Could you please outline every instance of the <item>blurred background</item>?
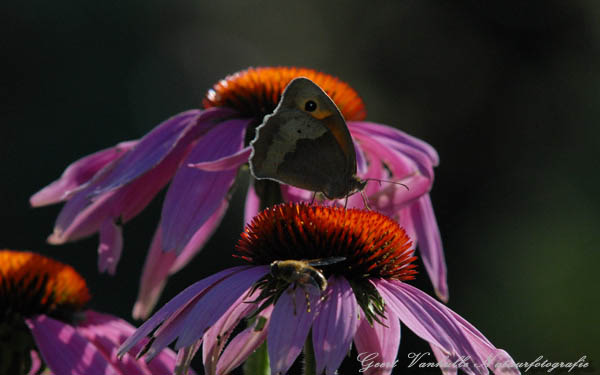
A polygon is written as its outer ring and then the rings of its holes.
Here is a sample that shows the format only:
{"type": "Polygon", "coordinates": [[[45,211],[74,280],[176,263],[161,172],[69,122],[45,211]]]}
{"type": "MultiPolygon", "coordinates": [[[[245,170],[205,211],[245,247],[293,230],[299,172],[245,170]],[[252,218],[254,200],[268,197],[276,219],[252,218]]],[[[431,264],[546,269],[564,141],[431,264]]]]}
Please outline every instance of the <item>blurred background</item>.
{"type": "MultiPolygon", "coordinates": [[[[393,125],[432,144],[441,155],[432,197],[446,252],[450,293],[449,306],[479,328],[496,346],[506,349],[517,361],[534,361],[540,354],[551,361],[575,361],[585,354],[591,365],[584,374],[598,370],[599,307],[598,252],[600,216],[599,172],[600,128],[600,3],[595,1],[485,1],[292,2],[110,1],[90,2],[58,1],[5,2],[1,5],[2,69],[1,225],[0,247],[34,250],[72,264],[86,277],[93,295],[92,307],[128,319],[137,291],[140,270],[159,216],[163,195],[124,228],[125,249],[115,277],[97,274],[97,236],[58,247],[45,243],[61,205],[31,210],[27,201],[33,193],[60,176],[65,167],[77,158],[122,141],[139,138],[161,121],[184,110],[198,108],[207,89],[220,78],[249,66],[274,65],[308,66],[337,76],[354,87],[364,99],[370,121],[393,125]]],[[[231,251],[242,228],[242,187],[217,233],[193,263],[170,279],[159,306],[192,282],[237,262],[224,254],[231,251]]],[[[408,353],[428,351],[428,345],[404,328],[396,374],[440,373],[406,367],[408,353]]],[[[429,293],[433,292],[422,266],[414,284],[429,293]]],[[[351,357],[341,374],[358,373],[351,357]]]]}

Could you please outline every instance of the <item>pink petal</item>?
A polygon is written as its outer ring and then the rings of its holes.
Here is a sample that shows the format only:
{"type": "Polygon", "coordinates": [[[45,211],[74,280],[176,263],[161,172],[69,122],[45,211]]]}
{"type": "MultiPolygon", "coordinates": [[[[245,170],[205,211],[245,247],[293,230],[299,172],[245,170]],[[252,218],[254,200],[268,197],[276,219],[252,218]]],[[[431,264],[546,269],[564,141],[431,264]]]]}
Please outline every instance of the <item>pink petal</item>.
{"type": "Polygon", "coordinates": [[[319,298],[313,294],[310,294],[311,311],[307,312],[305,293],[299,288],[294,290],[290,287],[288,291],[284,292],[276,303],[272,314],[267,338],[268,352],[270,360],[271,373],[277,375],[286,374],[289,369],[301,351],[305,342],[319,306],[318,305],[319,298]]]}
{"type": "Polygon", "coordinates": [[[199,340],[190,347],[183,348],[178,351],[177,359],[176,370],[174,375],[187,375],[193,358],[202,344],[202,340],[199,340]]]}
{"type": "MultiPolygon", "coordinates": [[[[126,222],[141,212],[154,197],[171,179],[179,167],[182,159],[188,154],[190,148],[205,128],[214,125],[214,118],[218,112],[212,111],[200,113],[200,111],[191,111],[174,117],[165,124],[169,126],[162,130],[176,128],[179,132],[167,132],[149,133],[145,138],[146,144],[141,147],[142,141],[122,159],[97,173],[92,182],[72,196],[62,210],[56,222],[53,235],[49,239],[49,243],[58,244],[85,237],[96,232],[107,217],[120,218],[126,222]],[[161,141],[165,142],[165,147],[158,147],[157,154],[149,146],[161,141]],[[148,159],[144,158],[142,151],[148,152],[148,159]],[[128,165],[137,170],[130,170],[124,167],[128,165]]],[[[220,116],[230,112],[226,110],[220,116]]]]}
{"type": "MultiPolygon", "coordinates": [[[[133,356],[126,354],[120,359],[117,358],[117,348],[121,344],[130,336],[134,333],[135,329],[131,324],[111,315],[99,313],[88,309],[86,312],[86,319],[77,328],[78,332],[96,345],[113,364],[125,374],[145,374],[165,374],[172,373],[175,368],[176,356],[174,352],[169,349],[163,350],[157,358],[150,363],[136,360],[133,356]]],[[[140,349],[147,340],[139,342],[136,349],[140,349]]]]}
{"type": "Polygon", "coordinates": [[[30,353],[31,363],[31,367],[28,373],[28,375],[37,375],[42,367],[42,362],[38,354],[35,350],[31,350],[30,353]]]}
{"type": "Polygon", "coordinates": [[[274,306],[270,305],[259,314],[259,318],[254,321],[254,325],[247,328],[232,339],[223,352],[218,362],[216,374],[228,374],[240,365],[263,343],[267,336],[268,332],[268,323],[274,306]],[[268,322],[259,330],[258,324],[262,323],[261,320],[268,322]]]}
{"type": "Polygon", "coordinates": [[[439,158],[437,153],[434,148],[427,143],[419,139],[397,129],[384,125],[369,122],[355,121],[349,121],[347,124],[352,134],[356,131],[361,131],[365,133],[387,138],[393,141],[410,146],[411,147],[420,151],[428,156],[434,166],[439,163],[439,158]]]}
{"type": "Polygon", "coordinates": [[[75,240],[92,234],[98,230],[106,218],[121,218],[124,223],[139,213],[169,181],[179,166],[181,159],[188,153],[189,139],[187,143],[181,142],[181,146],[176,149],[156,166],[135,180],[119,189],[112,190],[97,196],[93,196],[98,181],[80,190],[70,198],[59,214],[55,225],[54,232],[48,241],[54,244],[60,244],[70,240],[75,240]]]}
{"type": "Polygon", "coordinates": [[[215,323],[232,305],[241,296],[245,293],[252,284],[269,272],[268,266],[257,266],[239,272],[213,286],[191,309],[184,324],[185,330],[179,333],[179,337],[174,348],[179,349],[191,345],[203,336],[207,329],[215,323]]]}
{"type": "MultiPolygon", "coordinates": [[[[208,219],[218,208],[227,195],[236,175],[237,171],[231,170],[216,172],[208,172],[186,167],[179,170],[176,174],[167,193],[163,207],[162,215],[163,247],[165,251],[174,250],[180,253],[193,235],[208,219]]],[[[248,124],[248,120],[229,120],[214,128],[201,138],[185,160],[184,165],[218,159],[238,152],[243,146],[245,130],[248,124]]]]}
{"type": "Polygon", "coordinates": [[[388,146],[381,142],[375,137],[369,134],[364,134],[360,132],[356,132],[354,135],[356,139],[360,142],[362,148],[368,157],[374,156],[389,167],[394,178],[401,178],[414,173],[417,169],[417,166],[415,162],[402,153],[388,146]]]}
{"type": "Polygon", "coordinates": [[[436,361],[440,366],[440,371],[441,369],[443,375],[457,375],[458,366],[454,365],[447,355],[443,350],[432,344],[429,344],[435,357],[436,361]]]}
{"type": "Polygon", "coordinates": [[[301,189],[288,185],[282,184],[280,187],[282,192],[283,200],[286,202],[311,202],[313,198],[314,192],[309,191],[301,189]]]}
{"type": "Polygon", "coordinates": [[[158,300],[165,285],[169,271],[175,261],[177,255],[173,252],[163,252],[162,248],[160,224],[154,234],[150,248],[145,261],[140,281],[140,287],[136,301],[134,305],[132,315],[134,319],[147,319],[158,300]]]}
{"type": "Polygon", "coordinates": [[[258,197],[254,188],[253,184],[250,184],[248,188],[245,204],[244,221],[245,225],[249,224],[256,215],[258,214],[260,205],[260,201],[258,197]]]}
{"type": "Polygon", "coordinates": [[[368,164],[367,159],[359,143],[355,142],[354,142],[357,164],[357,174],[360,175],[364,175],[368,170],[368,164]]]}
{"type": "Polygon", "coordinates": [[[244,317],[257,308],[256,303],[248,303],[245,301],[254,301],[260,293],[256,292],[250,296],[246,292],[240,296],[222,316],[206,332],[203,337],[203,353],[204,371],[208,374],[216,374],[216,369],[217,361],[221,352],[227,341],[229,336],[244,317]]]}
{"type": "Polygon", "coordinates": [[[175,273],[185,266],[200,251],[216,229],[220,223],[228,206],[228,201],[224,200],[221,206],[193,236],[182,252],[178,255],[174,252],[164,252],[162,245],[160,224],[156,231],[148,254],[145,262],[140,282],[140,288],[136,302],[134,306],[132,315],[136,319],[146,319],[155,305],[166,283],[168,275],[175,273]]]}
{"type": "Polygon", "coordinates": [[[469,337],[468,331],[453,317],[448,308],[421,291],[407,284],[397,281],[378,280],[375,284],[378,290],[389,304],[390,308],[396,312],[404,324],[410,328],[413,332],[430,343],[447,352],[448,356],[469,357],[467,370],[480,374],[487,374],[488,372],[484,362],[486,361],[481,352],[475,349],[469,337]]]}
{"type": "Polygon", "coordinates": [[[447,282],[447,269],[441,240],[441,236],[433,209],[429,194],[425,194],[414,204],[410,208],[418,241],[419,252],[429,276],[432,281],[436,294],[442,301],[447,302],[449,297],[447,282]]]}
{"type": "Polygon", "coordinates": [[[364,316],[358,323],[358,328],[354,337],[354,341],[358,354],[357,359],[360,363],[361,367],[360,372],[369,375],[389,375],[397,363],[396,359],[400,342],[401,332],[399,320],[396,314],[390,309],[386,307],[385,312],[386,318],[383,322],[385,326],[374,321],[372,327],[364,316]]]}
{"type": "Polygon", "coordinates": [[[513,360],[507,352],[501,349],[496,348],[486,337],[466,320],[452,310],[448,309],[448,312],[466,332],[467,336],[480,355],[485,358],[487,366],[497,374],[518,374],[519,372],[518,368],[513,360]]]}
{"type": "Polygon", "coordinates": [[[317,316],[313,325],[313,343],[316,361],[317,373],[321,374],[326,369],[326,374],[334,374],[341,364],[345,356],[350,350],[353,338],[357,328],[358,320],[358,313],[359,309],[351,287],[345,279],[340,277],[331,277],[328,281],[328,294],[325,300],[321,304],[319,315],[317,316]]]}
{"type": "Polygon", "coordinates": [[[197,138],[217,124],[216,119],[232,115],[231,111],[227,109],[216,108],[207,110],[190,110],[176,115],[160,124],[142,138],[131,152],[124,156],[95,188],[93,194],[98,195],[110,190],[115,189],[132,181],[162,162],[179,144],[185,137],[193,139],[197,138]]]}
{"type": "Polygon", "coordinates": [[[389,184],[375,193],[369,196],[369,200],[377,211],[383,212],[393,216],[393,212],[406,207],[412,204],[430,191],[432,181],[417,173],[416,173],[395,181],[397,181],[409,187],[408,191],[404,186],[389,184]]]}
{"type": "Polygon", "coordinates": [[[37,346],[45,362],[54,374],[69,375],[121,375],[121,372],[111,365],[101,352],[90,342],[80,334],[73,327],[43,315],[40,315],[34,318],[25,320],[27,324],[30,328],[37,346]]]}
{"type": "Polygon", "coordinates": [[[118,263],[120,258],[123,246],[122,231],[121,227],[115,224],[112,219],[106,219],[100,229],[100,243],[98,248],[99,258],[99,272],[104,272],[108,270],[109,274],[114,275],[118,263]]]}
{"type": "Polygon", "coordinates": [[[252,150],[250,146],[248,146],[233,154],[213,161],[203,162],[187,165],[190,167],[199,169],[205,171],[220,171],[233,169],[237,169],[241,165],[247,162],[252,150]]]}
{"type": "Polygon", "coordinates": [[[206,292],[206,290],[222,280],[242,270],[247,269],[247,267],[233,267],[214,274],[191,285],[172,299],[160,309],[137,329],[135,333],[124,342],[119,350],[119,355],[123,355],[130,350],[137,343],[147,336],[151,332],[157,328],[160,324],[178,311],[182,310],[186,306],[196,297],[201,294],[206,292]]]}
{"type": "Polygon", "coordinates": [[[244,285],[248,288],[257,279],[263,276],[268,271],[266,267],[251,267],[242,269],[231,275],[218,281],[191,299],[184,305],[178,309],[169,317],[164,322],[153,334],[154,341],[147,353],[145,360],[149,361],[163,349],[179,336],[179,342],[175,345],[177,349],[190,346],[195,342],[201,339],[204,332],[219,319],[221,314],[231,306],[234,302],[245,290],[238,291],[239,287],[244,285]],[[178,346],[183,336],[191,344],[178,346]],[[231,294],[223,295],[225,289],[231,294]],[[188,334],[188,330],[194,330],[192,334],[188,334]],[[215,298],[219,300],[209,301],[215,298]]]}
{"type": "Polygon", "coordinates": [[[178,337],[179,339],[175,346],[177,350],[190,346],[195,342],[201,339],[206,330],[216,322],[227,309],[231,307],[236,299],[242,295],[256,280],[268,272],[267,266],[243,268],[227,278],[222,279],[192,298],[184,305],[175,311],[156,331],[153,335],[154,340],[145,358],[148,362],[163,349],[178,337]]]}
{"type": "Polygon", "coordinates": [[[62,244],[70,240],[73,241],[90,235],[98,231],[102,223],[115,211],[114,206],[116,192],[110,192],[92,202],[87,195],[90,189],[84,189],[79,191],[70,198],[62,209],[56,221],[53,233],[48,238],[48,242],[55,245],[62,244]]]}
{"type": "Polygon", "coordinates": [[[35,194],[30,199],[30,203],[33,207],[37,207],[57,203],[66,199],[77,189],[92,179],[93,176],[105,166],[121,157],[136,145],[137,141],[121,142],[113,147],[99,151],[95,153],[82,158],[74,162],[67,167],[59,179],[53,182],[35,194]]]}
{"type": "Polygon", "coordinates": [[[195,255],[201,251],[206,243],[212,236],[212,235],[219,226],[229,205],[229,200],[226,199],[221,202],[221,205],[213,214],[194,234],[182,251],[177,257],[174,264],[169,271],[169,274],[173,274],[179,271],[191,261],[195,255]]]}

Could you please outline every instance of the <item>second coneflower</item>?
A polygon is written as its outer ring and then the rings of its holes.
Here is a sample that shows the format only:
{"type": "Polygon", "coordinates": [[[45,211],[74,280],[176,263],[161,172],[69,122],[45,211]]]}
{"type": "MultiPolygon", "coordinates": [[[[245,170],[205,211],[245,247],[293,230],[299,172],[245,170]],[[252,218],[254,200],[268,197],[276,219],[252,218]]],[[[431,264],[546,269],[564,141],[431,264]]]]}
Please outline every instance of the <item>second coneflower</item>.
{"type": "Polygon", "coordinates": [[[116,317],[84,308],[90,297],[85,281],[72,267],[35,253],[0,249],[0,375],[44,374],[66,375],[162,375],[175,371],[176,355],[169,349],[163,351],[155,363],[147,364],[128,355],[118,361],[115,349],[136,330],[132,325],[116,317]]]}
{"type": "MultiPolygon", "coordinates": [[[[126,223],[142,211],[161,189],[170,182],[163,205],[161,218],[144,268],[138,300],[134,309],[134,317],[144,317],[148,315],[158,298],[168,275],[181,269],[202,247],[220,222],[228,205],[228,197],[239,167],[247,163],[251,150],[249,144],[264,116],[273,112],[286,85],[296,77],[307,77],[323,89],[339,109],[355,142],[358,177],[398,181],[408,186],[409,191],[398,185],[388,184],[381,188],[377,183],[370,184],[364,189],[371,207],[397,220],[419,244],[422,260],[440,299],[447,300],[446,270],[439,232],[428,193],[433,183],[433,168],[438,162],[438,155],[431,146],[399,130],[383,125],[365,121],[365,106],[355,90],[337,78],[311,69],[287,67],[249,68],[229,76],[215,84],[203,100],[204,109],[187,111],[168,119],[137,141],[125,142],[83,158],[70,165],[59,179],[31,197],[31,205],[38,206],[67,201],[58,218],[49,242],[59,244],[79,239],[95,233],[100,233],[99,266],[101,271],[115,272],[122,248],[121,223],[126,223]]],[[[254,216],[260,208],[284,201],[296,201],[310,199],[312,192],[261,181],[249,189],[246,206],[246,218],[254,216]]],[[[363,207],[359,196],[350,198],[349,207],[363,207]]]]}
{"type": "MultiPolygon", "coordinates": [[[[201,345],[206,372],[210,374],[229,374],[266,340],[272,374],[286,374],[306,343],[312,344],[315,362],[314,374],[335,374],[353,342],[359,352],[376,353],[378,362],[393,364],[400,345],[400,321],[422,338],[429,342],[436,357],[445,363],[460,358],[465,360],[468,372],[486,375],[488,367],[497,372],[518,372],[510,356],[505,352],[496,348],[476,329],[464,319],[431,297],[406,283],[415,276],[412,241],[398,224],[385,216],[371,211],[300,204],[283,204],[264,211],[248,224],[235,252],[252,265],[227,269],[192,285],[169,302],[147,321],[122,346],[119,353],[124,354],[149,334],[152,340],[138,355],[145,355],[149,361],[174,340],[176,348],[191,356],[201,345]],[[250,326],[234,337],[229,337],[241,319],[252,317],[250,326]]],[[[391,368],[369,368],[366,374],[391,374],[391,368]]]]}

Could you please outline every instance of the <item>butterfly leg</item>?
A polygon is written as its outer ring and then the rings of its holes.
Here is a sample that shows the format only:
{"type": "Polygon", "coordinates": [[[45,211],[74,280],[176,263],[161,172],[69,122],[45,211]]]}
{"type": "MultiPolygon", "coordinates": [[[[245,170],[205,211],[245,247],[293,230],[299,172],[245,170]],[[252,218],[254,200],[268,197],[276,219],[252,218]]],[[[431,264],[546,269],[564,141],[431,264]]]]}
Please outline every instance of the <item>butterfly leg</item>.
{"type": "Polygon", "coordinates": [[[367,210],[371,211],[371,208],[369,207],[368,200],[364,192],[364,191],[361,190],[360,193],[363,200],[364,205],[367,210]]]}
{"type": "Polygon", "coordinates": [[[316,198],[317,193],[316,190],[313,194],[310,204],[312,205],[314,202],[316,198]]]}

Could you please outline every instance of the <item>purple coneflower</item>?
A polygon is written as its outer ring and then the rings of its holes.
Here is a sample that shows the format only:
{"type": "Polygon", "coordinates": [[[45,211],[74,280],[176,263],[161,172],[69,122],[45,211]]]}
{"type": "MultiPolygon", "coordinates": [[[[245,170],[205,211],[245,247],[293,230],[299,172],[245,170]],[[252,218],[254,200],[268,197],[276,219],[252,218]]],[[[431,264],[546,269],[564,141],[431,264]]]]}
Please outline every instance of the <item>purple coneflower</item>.
{"type": "MultiPolygon", "coordinates": [[[[477,374],[488,374],[488,367],[499,373],[519,373],[507,352],[496,348],[474,327],[447,307],[404,281],[414,278],[414,257],[410,238],[396,222],[377,212],[356,209],[288,203],[265,210],[248,224],[236,248],[237,255],[252,264],[224,270],[194,284],[172,299],[138,329],[123,345],[118,353],[125,354],[149,334],[151,340],[139,354],[150,360],[176,339],[175,347],[187,356],[192,355],[201,345],[205,370],[207,374],[227,374],[239,365],[266,340],[272,374],[286,374],[306,343],[312,344],[316,374],[334,374],[353,344],[359,353],[376,353],[378,363],[394,364],[400,341],[400,321],[429,343],[439,361],[452,362],[459,357],[465,360],[466,371],[477,374]],[[336,262],[311,271],[327,278],[321,289],[315,278],[299,269],[295,277],[283,277],[279,265],[285,260],[332,259],[336,262]],[[231,338],[232,332],[241,320],[249,317],[250,324],[245,330],[231,338]],[[273,262],[279,266],[276,273],[273,268],[273,262]]],[[[366,374],[391,374],[392,368],[373,367],[366,370],[366,374]]]]}
{"type": "Polygon", "coordinates": [[[162,352],[155,363],[148,364],[129,355],[124,356],[121,360],[117,360],[117,348],[136,330],[132,325],[116,317],[90,310],[82,310],[90,297],[85,281],[72,267],[34,253],[5,250],[0,250],[0,331],[2,338],[0,342],[0,375],[37,374],[41,372],[45,374],[70,375],[164,375],[175,371],[176,354],[168,349],[162,352]]]}
{"type": "MultiPolygon", "coordinates": [[[[370,206],[400,222],[419,245],[421,256],[438,296],[447,301],[446,269],[439,231],[428,193],[433,183],[433,168],[438,162],[437,154],[431,146],[394,128],[365,121],[366,113],[363,102],[350,86],[334,77],[309,69],[278,67],[249,68],[227,77],[209,90],[203,101],[204,110],[192,110],[178,114],[159,125],[138,141],[125,142],[83,158],[70,165],[59,179],[31,197],[31,205],[38,206],[67,201],[58,218],[49,242],[58,245],[100,232],[99,270],[114,273],[123,247],[120,225],[135,217],[170,182],[162,210],[161,218],[144,267],[138,299],[134,308],[134,317],[146,317],[158,299],[168,276],[185,266],[202,247],[220,222],[228,206],[228,198],[239,168],[247,163],[251,151],[249,144],[264,116],[274,110],[285,87],[293,78],[304,76],[312,80],[328,94],[340,109],[355,140],[359,177],[392,180],[406,184],[410,190],[398,185],[370,183],[366,189],[370,206]]],[[[286,200],[294,201],[310,199],[312,193],[262,180],[250,187],[246,205],[246,219],[254,216],[260,209],[286,200]]],[[[350,197],[349,207],[364,206],[359,197],[350,197]]]]}

